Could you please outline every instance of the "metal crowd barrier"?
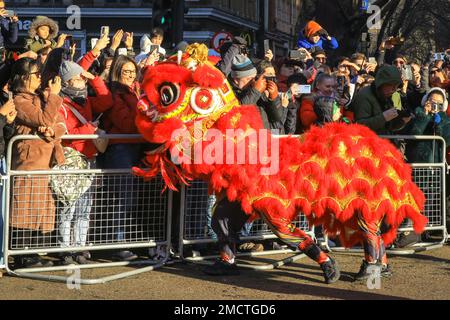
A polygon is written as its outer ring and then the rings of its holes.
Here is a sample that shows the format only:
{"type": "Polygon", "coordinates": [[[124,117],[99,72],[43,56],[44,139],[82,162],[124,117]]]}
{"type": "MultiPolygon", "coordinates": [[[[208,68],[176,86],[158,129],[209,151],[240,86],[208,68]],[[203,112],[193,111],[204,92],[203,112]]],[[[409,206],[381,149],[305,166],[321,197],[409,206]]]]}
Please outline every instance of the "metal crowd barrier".
{"type": "MultiPolygon", "coordinates": [[[[438,242],[424,242],[420,241],[412,246],[404,248],[393,248],[386,251],[391,254],[406,255],[438,248],[442,247],[448,241],[448,234],[446,228],[446,176],[447,172],[446,153],[446,144],[444,138],[437,136],[406,136],[395,135],[393,136],[381,136],[381,137],[392,140],[429,141],[432,143],[436,142],[440,143],[442,147],[441,152],[442,161],[435,163],[410,163],[413,171],[413,180],[424,193],[426,198],[425,208],[423,213],[429,220],[427,225],[424,231],[436,231],[441,233],[443,238],[438,242]]],[[[337,252],[358,253],[364,250],[357,248],[350,249],[339,247],[327,248],[331,251],[337,252]]],[[[411,221],[408,220],[399,228],[398,232],[413,232],[414,230],[411,221]]]]}
{"type": "Polygon", "coordinates": [[[7,181],[7,176],[2,174],[0,176],[0,188],[1,192],[0,194],[1,200],[0,207],[1,211],[0,216],[0,270],[5,269],[4,256],[4,248],[3,235],[5,216],[5,212],[4,208],[5,208],[6,191],[5,189],[7,181]]]}
{"type": "MultiPolygon", "coordinates": [[[[4,224],[4,239],[5,249],[4,256],[7,272],[12,275],[42,280],[69,281],[69,277],[41,274],[45,272],[70,271],[86,269],[135,265],[144,265],[145,267],[96,279],[82,279],[81,275],[74,281],[78,284],[97,284],[127,277],[153,270],[164,265],[169,257],[171,230],[172,192],[161,193],[165,185],[161,178],[148,183],[132,175],[129,169],[106,170],[102,169],[54,171],[11,171],[11,158],[13,144],[21,140],[39,140],[38,136],[16,136],[11,141],[8,147],[6,196],[4,224]],[[165,248],[165,258],[158,261],[150,259],[128,262],[100,262],[91,264],[22,269],[12,268],[8,262],[12,258],[23,255],[38,255],[71,253],[75,252],[148,248],[153,248],[158,246],[165,248]],[[70,222],[63,225],[62,209],[68,209],[61,202],[47,199],[45,190],[49,185],[49,179],[53,176],[62,176],[66,179],[78,179],[89,177],[93,183],[83,196],[88,200],[75,209],[90,209],[90,213],[85,214],[81,223],[89,223],[86,245],[80,245],[78,231],[77,239],[73,239],[76,226],[71,226],[70,222]],[[11,227],[11,218],[17,219],[14,215],[15,205],[24,210],[19,203],[19,199],[26,199],[33,207],[48,213],[40,217],[26,216],[35,220],[39,219],[46,232],[17,229],[25,224],[15,224],[16,228],[11,227]],[[67,231],[70,242],[69,247],[66,241],[62,243],[62,234],[66,234],[67,241],[67,231]],[[23,185],[31,186],[32,189],[22,189],[23,185]],[[54,218],[47,212],[56,212],[54,218]],[[88,214],[89,220],[85,221],[88,214]]],[[[68,135],[63,137],[64,140],[97,139],[99,135],[68,135]]],[[[103,135],[110,139],[140,139],[140,135],[103,135]]],[[[66,221],[71,216],[66,214],[66,221]]]]}
{"type": "MultiPolygon", "coordinates": [[[[447,165],[446,160],[445,140],[441,137],[425,136],[381,136],[384,138],[394,140],[430,140],[442,143],[442,161],[438,163],[412,163],[414,181],[424,193],[427,199],[424,214],[429,220],[426,231],[438,230],[442,232],[442,240],[438,243],[416,243],[413,248],[388,250],[389,253],[404,254],[409,254],[441,247],[448,239],[446,228],[446,207],[445,186],[447,165]]],[[[208,232],[207,222],[208,210],[208,192],[206,182],[195,181],[191,186],[182,188],[181,193],[180,220],[180,229],[179,248],[181,258],[188,261],[206,264],[207,259],[215,258],[218,256],[204,256],[198,255],[190,257],[184,257],[185,246],[212,243],[217,242],[208,232]]],[[[268,228],[262,220],[258,220],[252,227],[251,237],[241,237],[241,241],[257,241],[277,238],[268,228]]],[[[330,248],[328,239],[327,235],[319,244],[328,251],[341,252],[362,252],[362,249],[349,249],[337,247],[330,248]]],[[[309,227],[306,218],[300,214],[295,224],[315,239],[314,228],[309,227]]],[[[289,250],[269,250],[262,252],[241,253],[237,256],[255,256],[271,254],[293,252],[289,250]]],[[[293,261],[288,260],[262,266],[244,265],[239,266],[255,269],[270,269],[293,261]]],[[[406,222],[398,232],[413,231],[411,222],[406,222]]]]}
{"type": "MultiPolygon", "coordinates": [[[[198,250],[195,256],[185,256],[186,246],[191,246],[209,244],[218,242],[210,231],[210,221],[208,224],[208,217],[211,213],[210,208],[212,204],[208,194],[208,188],[206,182],[200,181],[193,181],[190,186],[183,186],[181,190],[179,253],[181,258],[186,261],[202,264],[212,264],[209,260],[219,257],[216,255],[202,256],[198,250]]],[[[238,263],[239,268],[240,267],[256,270],[263,270],[272,269],[296,261],[306,256],[300,252],[295,252],[289,249],[284,249],[280,250],[266,250],[259,252],[254,252],[238,253],[237,257],[249,256],[253,257],[265,255],[269,255],[289,253],[295,254],[287,258],[267,264],[262,265],[244,264],[238,263]]],[[[252,241],[259,241],[271,239],[278,239],[264,222],[263,220],[255,220],[251,228],[249,236],[240,236],[241,242],[252,241]]],[[[298,227],[314,238],[314,229],[310,227],[307,220],[303,215],[299,215],[299,218],[293,223],[298,227]]]]}

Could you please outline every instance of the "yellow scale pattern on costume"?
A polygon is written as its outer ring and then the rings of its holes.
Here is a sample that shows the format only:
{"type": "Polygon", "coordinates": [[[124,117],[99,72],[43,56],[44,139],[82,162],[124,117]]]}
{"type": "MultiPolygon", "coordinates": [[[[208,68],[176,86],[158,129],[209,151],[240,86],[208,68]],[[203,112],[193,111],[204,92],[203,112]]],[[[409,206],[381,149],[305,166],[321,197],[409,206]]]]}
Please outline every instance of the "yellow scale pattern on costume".
{"type": "MultiPolygon", "coordinates": [[[[409,204],[413,203],[413,207],[419,211],[419,209],[410,192],[407,193],[403,200],[393,200],[386,189],[382,193],[382,200],[366,203],[371,211],[377,210],[383,200],[389,200],[396,210],[405,204],[409,204]]],[[[366,181],[373,188],[381,181],[372,178],[367,172],[359,171],[351,180],[347,180],[338,172],[333,174],[334,181],[338,183],[342,189],[355,179],[361,179],[366,181]]],[[[357,191],[347,195],[343,198],[329,197],[325,197],[312,203],[312,205],[316,204],[320,201],[326,199],[334,200],[343,211],[352,201],[361,198],[357,191]]],[[[271,198],[277,200],[287,209],[291,204],[289,200],[280,198],[279,196],[271,193],[265,193],[263,195],[249,199],[250,203],[266,198],[271,198]]],[[[338,153],[340,158],[344,160],[348,164],[354,164],[355,159],[348,156],[346,152],[348,147],[341,141],[338,147],[338,153]]],[[[398,191],[406,182],[401,179],[392,167],[388,167],[387,172],[387,176],[392,179],[397,186],[398,191]]],[[[381,161],[379,158],[373,158],[373,154],[369,147],[363,147],[360,152],[361,157],[369,158],[378,167],[381,161]]],[[[328,160],[319,157],[316,154],[303,164],[310,163],[315,163],[323,169],[327,166],[328,160]]],[[[303,179],[308,181],[317,193],[319,183],[310,175],[303,179]]],[[[296,172],[303,166],[299,165],[289,167],[289,171],[296,172]]],[[[357,142],[362,137],[352,137],[352,141],[357,142]]],[[[391,152],[387,151],[385,155],[389,157],[394,157],[391,152]]],[[[298,195],[294,199],[308,199],[298,195]]]]}

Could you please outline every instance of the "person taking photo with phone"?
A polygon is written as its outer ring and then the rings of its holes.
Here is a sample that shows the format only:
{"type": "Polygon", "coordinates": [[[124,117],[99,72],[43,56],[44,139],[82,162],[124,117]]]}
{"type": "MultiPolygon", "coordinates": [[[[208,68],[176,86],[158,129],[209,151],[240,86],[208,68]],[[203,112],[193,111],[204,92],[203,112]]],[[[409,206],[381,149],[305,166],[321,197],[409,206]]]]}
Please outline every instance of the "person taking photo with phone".
{"type": "MultiPolygon", "coordinates": [[[[443,137],[448,146],[450,143],[450,119],[447,114],[448,104],[446,93],[443,89],[436,87],[429,90],[422,100],[421,106],[417,107],[415,111],[416,117],[412,122],[410,133],[412,135],[430,135],[443,137]]],[[[412,152],[408,153],[409,157],[407,158],[414,163],[434,163],[442,161],[441,156],[443,152],[438,149],[441,147],[439,143],[435,143],[434,151],[432,141],[417,141],[414,146],[411,145],[412,152]]]]}
{"type": "Polygon", "coordinates": [[[7,10],[5,6],[5,1],[1,0],[0,3],[0,47],[5,47],[7,43],[11,44],[15,44],[17,42],[19,29],[18,23],[19,19],[15,12],[11,10],[7,10]]]}

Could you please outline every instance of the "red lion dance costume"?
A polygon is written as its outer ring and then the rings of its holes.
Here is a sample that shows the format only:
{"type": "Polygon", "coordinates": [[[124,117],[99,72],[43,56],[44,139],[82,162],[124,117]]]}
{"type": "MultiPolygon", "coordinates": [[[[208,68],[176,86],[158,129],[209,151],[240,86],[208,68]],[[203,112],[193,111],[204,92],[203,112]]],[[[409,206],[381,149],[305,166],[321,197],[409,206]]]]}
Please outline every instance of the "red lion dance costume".
{"type": "Polygon", "coordinates": [[[248,218],[263,218],[277,236],[292,247],[298,248],[321,265],[327,284],[339,279],[339,271],[334,260],[321,251],[311,238],[292,224],[300,212],[304,214],[311,225],[321,225],[329,236],[339,236],[342,244],[348,248],[363,242],[366,255],[364,263],[376,263],[386,268],[387,262],[384,247],[395,239],[399,226],[405,218],[412,219],[416,233],[422,232],[428,220],[421,214],[425,200],[423,193],[411,180],[412,171],[396,148],[388,141],[380,138],[368,128],[359,125],[329,124],[321,128],[315,127],[302,136],[274,138],[264,127],[257,107],[240,105],[223,74],[208,61],[206,45],[192,44],[182,56],[174,57],[147,70],[143,83],[145,95],[139,103],[136,123],[145,140],[161,146],[146,156],[147,169],[134,168],[135,174],[150,179],[161,173],[168,187],[175,190],[178,183],[187,183],[192,179],[202,179],[209,183],[210,192],[216,194],[219,203],[213,217],[225,214],[231,219],[239,220],[232,230],[220,230],[220,225],[212,228],[218,233],[222,264],[234,265],[236,235],[248,218]],[[265,141],[252,139],[261,133],[269,138],[265,141]],[[388,228],[382,235],[380,229],[382,223],[388,228]],[[198,159],[202,155],[211,155],[212,159],[198,159]],[[275,161],[277,171],[269,172],[275,161]],[[254,154],[264,155],[255,160],[254,154]],[[238,153],[245,150],[244,157],[238,153]],[[266,159],[275,159],[271,164],[266,159]]]}

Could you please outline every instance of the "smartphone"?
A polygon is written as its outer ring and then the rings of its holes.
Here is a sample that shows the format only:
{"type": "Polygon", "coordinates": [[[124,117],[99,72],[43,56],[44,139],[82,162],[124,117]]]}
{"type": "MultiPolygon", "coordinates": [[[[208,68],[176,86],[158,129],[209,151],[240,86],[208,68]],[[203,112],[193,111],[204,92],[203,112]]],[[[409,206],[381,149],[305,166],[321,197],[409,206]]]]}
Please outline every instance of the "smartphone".
{"type": "Polygon", "coordinates": [[[264,40],[264,51],[265,53],[270,50],[270,45],[269,40],[264,40]]]}
{"type": "Polygon", "coordinates": [[[306,52],[305,52],[302,50],[290,50],[289,53],[289,58],[290,60],[294,60],[305,61],[307,57],[306,52]]]}
{"type": "Polygon", "coordinates": [[[371,64],[376,64],[377,62],[376,63],[376,58],[374,57],[369,57],[369,61],[367,61],[371,64]]]}
{"type": "Polygon", "coordinates": [[[91,38],[91,49],[93,49],[96,45],[99,39],[100,38],[91,38]]]}
{"type": "Polygon", "coordinates": [[[118,54],[121,55],[127,56],[127,49],[125,48],[119,48],[118,50],[118,54]]]}
{"type": "Polygon", "coordinates": [[[8,91],[8,98],[9,100],[13,100],[14,96],[13,98],[13,93],[10,91],[8,91]]]}
{"type": "Polygon", "coordinates": [[[65,39],[63,47],[64,51],[64,55],[63,56],[65,60],[71,60],[71,48],[73,44],[73,41],[72,36],[69,36],[65,39]]]}
{"type": "Polygon", "coordinates": [[[151,55],[155,50],[157,51],[159,50],[159,46],[157,45],[152,45],[151,44],[150,49],[149,55],[151,55]]]}
{"type": "Polygon", "coordinates": [[[101,37],[105,36],[103,35],[109,36],[110,29],[109,26],[102,26],[101,29],[101,37]]]}
{"type": "Polygon", "coordinates": [[[311,92],[311,86],[309,85],[300,85],[300,89],[299,87],[300,92],[298,93],[303,94],[310,94],[311,92]]]}
{"type": "MultiPolygon", "coordinates": [[[[291,100],[293,95],[291,90],[289,88],[286,92],[286,95],[287,99],[291,100]]],[[[281,97],[281,92],[280,95],[281,97]]]]}
{"type": "Polygon", "coordinates": [[[14,10],[5,10],[5,12],[6,16],[4,17],[12,17],[16,16],[16,14],[14,10]]]}
{"type": "Polygon", "coordinates": [[[435,53],[433,58],[434,60],[435,61],[444,60],[445,56],[446,56],[445,52],[440,52],[442,53],[435,53]]]}
{"type": "Polygon", "coordinates": [[[72,39],[66,38],[64,42],[63,48],[67,50],[71,50],[71,48],[73,44],[73,43],[72,39]]]}
{"type": "Polygon", "coordinates": [[[405,80],[412,81],[413,79],[413,73],[412,69],[410,65],[407,65],[403,66],[401,71],[402,77],[405,80]]]}

